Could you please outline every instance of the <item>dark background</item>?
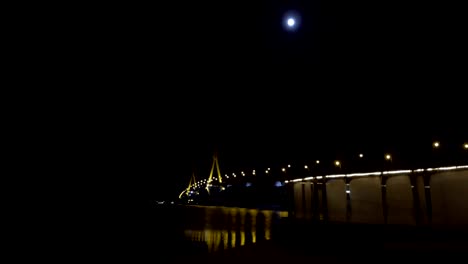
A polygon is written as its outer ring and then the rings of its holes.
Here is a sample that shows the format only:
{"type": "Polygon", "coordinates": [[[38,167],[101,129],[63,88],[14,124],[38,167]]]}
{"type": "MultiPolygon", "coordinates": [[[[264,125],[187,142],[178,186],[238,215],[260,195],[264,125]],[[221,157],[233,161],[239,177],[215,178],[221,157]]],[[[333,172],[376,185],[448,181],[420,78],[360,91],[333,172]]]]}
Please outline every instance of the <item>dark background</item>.
{"type": "Polygon", "coordinates": [[[378,156],[388,151],[408,152],[407,159],[431,151],[431,142],[436,139],[456,150],[467,139],[464,118],[466,77],[462,74],[466,58],[466,41],[463,36],[461,9],[453,3],[442,3],[395,1],[238,1],[177,1],[153,4],[119,4],[91,7],[76,22],[79,37],[70,39],[76,47],[75,54],[87,58],[82,70],[95,78],[86,83],[93,106],[86,133],[90,137],[92,162],[101,168],[98,176],[105,179],[112,191],[129,199],[174,199],[187,184],[194,171],[198,179],[208,177],[214,151],[218,151],[222,173],[236,171],[246,167],[258,167],[320,159],[346,158],[362,151],[378,156]],[[297,32],[286,32],[282,27],[282,17],[289,9],[301,13],[302,23],[297,32]]]}

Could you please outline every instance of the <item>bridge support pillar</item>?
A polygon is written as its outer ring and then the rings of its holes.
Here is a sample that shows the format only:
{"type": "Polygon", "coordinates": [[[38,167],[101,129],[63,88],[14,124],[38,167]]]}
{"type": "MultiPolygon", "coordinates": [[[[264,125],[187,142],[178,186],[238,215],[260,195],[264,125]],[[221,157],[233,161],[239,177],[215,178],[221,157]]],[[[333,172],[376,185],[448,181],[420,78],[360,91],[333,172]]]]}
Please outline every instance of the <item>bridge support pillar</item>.
{"type": "Polygon", "coordinates": [[[326,223],[327,222],[329,221],[328,210],[327,191],[326,184],[326,178],[324,177],[323,176],[321,181],[322,193],[322,205],[323,219],[326,223]]]}
{"type": "Polygon", "coordinates": [[[387,224],[388,222],[388,209],[387,194],[387,190],[386,185],[388,177],[388,176],[385,175],[381,175],[381,185],[382,205],[382,209],[384,224],[387,224]]]}
{"type": "Polygon", "coordinates": [[[413,173],[408,177],[410,177],[410,181],[413,199],[414,218],[416,225],[421,225],[423,222],[423,211],[421,207],[421,200],[420,196],[418,192],[418,178],[417,174],[413,173]]]}
{"type": "Polygon", "coordinates": [[[309,182],[305,182],[301,185],[303,185],[304,201],[304,205],[305,217],[306,220],[311,220],[312,218],[312,197],[313,185],[309,182]]]}
{"type": "Polygon", "coordinates": [[[432,173],[425,173],[423,176],[423,185],[422,187],[424,192],[425,202],[426,211],[428,223],[430,226],[432,223],[432,199],[431,192],[430,188],[426,188],[426,186],[430,187],[430,185],[431,177],[432,173]]]}
{"type": "Polygon", "coordinates": [[[294,188],[294,184],[288,184],[287,187],[287,203],[288,217],[293,218],[295,218],[295,199],[294,188]]]}
{"type": "Polygon", "coordinates": [[[414,204],[414,213],[415,221],[417,225],[429,225],[430,223],[431,207],[429,199],[430,199],[430,191],[428,194],[424,185],[429,184],[430,179],[430,175],[424,174],[417,174],[412,174],[410,178],[414,204]]]}
{"type": "Polygon", "coordinates": [[[351,180],[352,179],[347,177],[345,178],[346,194],[346,221],[347,223],[351,222],[352,209],[351,204],[350,190],[349,187],[351,180]]]}
{"type": "Polygon", "coordinates": [[[317,221],[316,222],[320,220],[320,207],[319,200],[320,202],[319,196],[319,192],[318,183],[316,179],[314,179],[312,187],[312,217],[313,221],[317,221]]]}

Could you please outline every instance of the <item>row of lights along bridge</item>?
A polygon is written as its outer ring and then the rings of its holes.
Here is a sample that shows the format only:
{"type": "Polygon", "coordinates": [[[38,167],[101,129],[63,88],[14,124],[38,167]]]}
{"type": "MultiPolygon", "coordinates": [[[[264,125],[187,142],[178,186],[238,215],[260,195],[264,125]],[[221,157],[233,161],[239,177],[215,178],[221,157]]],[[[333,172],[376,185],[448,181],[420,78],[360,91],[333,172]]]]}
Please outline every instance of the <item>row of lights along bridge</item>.
{"type": "MultiPolygon", "coordinates": [[[[384,156],[384,161],[388,162],[392,162],[393,159],[392,154],[388,153],[387,152],[384,156]]],[[[338,160],[334,160],[333,164],[337,169],[341,169],[342,167],[342,161],[338,160]]],[[[225,174],[224,176],[226,179],[235,178],[238,176],[235,172],[231,174],[225,174]]],[[[437,149],[441,148],[441,143],[437,141],[432,144],[433,149],[437,149]]],[[[291,168],[291,164],[289,164],[285,167],[281,168],[281,172],[286,173],[289,167],[290,168],[291,168]]],[[[264,171],[265,175],[268,175],[272,173],[272,171],[270,167],[269,167],[264,171]]],[[[468,151],[468,143],[464,143],[461,147],[465,150],[468,151]]],[[[308,165],[304,165],[303,168],[307,171],[308,171],[312,168],[308,165]]],[[[364,158],[364,154],[359,152],[358,156],[361,160],[362,159],[364,158]]],[[[320,165],[321,161],[316,159],[315,163],[317,166],[320,165]]],[[[257,174],[256,170],[252,170],[251,175],[254,176],[257,174]]],[[[244,171],[241,171],[240,175],[244,177],[247,175],[244,171]]]]}

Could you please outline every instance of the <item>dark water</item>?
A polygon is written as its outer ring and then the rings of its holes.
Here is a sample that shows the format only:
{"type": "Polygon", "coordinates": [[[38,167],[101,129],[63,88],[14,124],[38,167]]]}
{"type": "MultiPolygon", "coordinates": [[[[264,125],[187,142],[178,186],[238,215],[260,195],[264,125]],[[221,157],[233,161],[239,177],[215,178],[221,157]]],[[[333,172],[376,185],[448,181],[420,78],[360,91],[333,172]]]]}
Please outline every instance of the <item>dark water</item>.
{"type": "Polygon", "coordinates": [[[204,246],[208,252],[213,252],[220,251],[231,248],[239,247],[259,241],[270,240],[281,218],[287,217],[287,212],[283,211],[220,207],[201,207],[195,206],[185,208],[185,210],[191,218],[185,218],[192,220],[186,222],[183,227],[184,231],[184,237],[190,241],[195,242],[204,246]]]}
{"type": "Polygon", "coordinates": [[[319,223],[315,224],[297,222],[288,218],[286,211],[278,211],[222,207],[188,206],[155,206],[143,210],[123,211],[109,233],[108,239],[96,242],[94,238],[86,240],[82,245],[89,248],[88,243],[93,244],[95,252],[99,252],[108,260],[140,262],[172,263],[189,259],[193,256],[213,255],[213,253],[236,249],[249,248],[248,245],[272,244],[259,242],[270,240],[280,247],[268,248],[265,254],[255,253],[258,259],[268,258],[277,263],[276,256],[336,256],[349,262],[350,257],[360,263],[364,259],[374,260],[371,256],[376,255],[393,256],[402,256],[410,253],[419,259],[423,256],[429,258],[434,251],[442,252],[445,257],[448,252],[468,252],[459,245],[467,245],[465,236],[452,237],[442,236],[424,229],[402,228],[383,226],[336,224],[319,223]],[[272,250],[284,253],[270,256],[272,250]],[[363,251],[371,253],[362,256],[363,251]]]}
{"type": "Polygon", "coordinates": [[[173,206],[171,207],[155,207],[148,217],[146,224],[148,228],[145,238],[149,241],[148,245],[154,245],[154,249],[158,250],[161,255],[165,255],[172,254],[170,250],[176,248],[181,250],[176,254],[179,256],[212,253],[272,239],[275,235],[276,229],[279,225],[281,219],[287,217],[288,212],[282,211],[266,210],[239,208],[208,206],[173,206]]]}

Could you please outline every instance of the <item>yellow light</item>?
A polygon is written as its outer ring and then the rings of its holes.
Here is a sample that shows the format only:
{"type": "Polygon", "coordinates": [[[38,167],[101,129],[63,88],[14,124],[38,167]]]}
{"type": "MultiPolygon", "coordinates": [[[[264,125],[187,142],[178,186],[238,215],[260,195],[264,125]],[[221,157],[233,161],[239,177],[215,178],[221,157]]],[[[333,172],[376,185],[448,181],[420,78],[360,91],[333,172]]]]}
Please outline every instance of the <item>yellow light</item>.
{"type": "Polygon", "coordinates": [[[308,169],[308,166],[306,165],[303,167],[306,169],[308,169]]]}
{"type": "Polygon", "coordinates": [[[340,166],[340,162],[339,161],[335,161],[335,165],[338,166],[340,166]]]}
{"type": "Polygon", "coordinates": [[[318,160],[317,159],[316,164],[319,164],[321,162],[318,160]]]}
{"type": "Polygon", "coordinates": [[[438,142],[434,142],[433,145],[435,148],[439,147],[440,145],[440,143],[438,142]]]}
{"type": "Polygon", "coordinates": [[[468,143],[465,143],[464,146],[465,149],[468,149],[468,143]]]}
{"type": "Polygon", "coordinates": [[[389,154],[388,154],[384,157],[388,160],[392,159],[391,158],[391,155],[389,154]]]}
{"type": "Polygon", "coordinates": [[[284,168],[282,168],[283,173],[286,169],[284,168]]]}
{"type": "Polygon", "coordinates": [[[268,170],[264,171],[268,174],[268,170]]]}

